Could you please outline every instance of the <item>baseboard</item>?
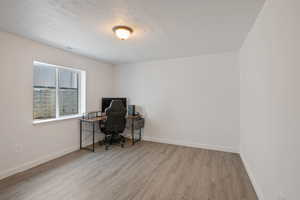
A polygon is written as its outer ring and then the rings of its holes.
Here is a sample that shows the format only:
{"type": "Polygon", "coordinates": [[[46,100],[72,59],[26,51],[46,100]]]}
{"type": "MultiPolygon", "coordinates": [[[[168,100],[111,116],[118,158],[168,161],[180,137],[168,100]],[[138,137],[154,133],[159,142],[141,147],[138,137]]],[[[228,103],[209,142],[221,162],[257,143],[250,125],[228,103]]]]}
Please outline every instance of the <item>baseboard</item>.
{"type": "MultiPolygon", "coordinates": [[[[1,180],[8,177],[13,175],[27,170],[54,159],[58,158],[67,154],[75,151],[79,149],[78,145],[73,147],[69,148],[57,153],[51,154],[44,157],[40,159],[38,159],[34,161],[28,162],[20,166],[0,173],[0,180],[1,180]]],[[[233,153],[239,153],[236,149],[229,147],[225,147],[214,145],[199,144],[183,141],[173,140],[161,138],[157,138],[144,136],[142,140],[161,143],[172,144],[176,145],[192,147],[220,151],[228,152],[233,153]]],[[[247,172],[251,181],[255,191],[259,199],[260,200],[264,200],[262,191],[258,185],[254,175],[251,170],[242,152],[240,152],[240,156],[247,172]]]]}
{"type": "Polygon", "coordinates": [[[209,145],[205,144],[193,143],[186,141],[176,140],[161,138],[157,138],[145,136],[144,135],[143,140],[148,141],[156,142],[161,143],[171,144],[183,146],[198,148],[201,148],[211,150],[227,152],[234,153],[239,153],[237,149],[231,147],[227,147],[215,145],[209,145]]]}
{"type": "MultiPolygon", "coordinates": [[[[42,158],[32,161],[25,163],[18,167],[4,171],[5,172],[0,172],[0,180],[16,174],[30,169],[37,166],[52,160],[58,158],[75,151],[80,149],[79,145],[77,145],[70,148],[68,148],[60,152],[56,153],[50,154],[42,158]]],[[[83,148],[84,147],[91,145],[92,145],[92,141],[83,144],[83,148]]],[[[99,138],[95,140],[95,144],[99,142],[102,139],[100,138],[99,138]]]]}
{"type": "Polygon", "coordinates": [[[241,150],[240,155],[241,159],[244,165],[251,182],[256,193],[259,200],[264,200],[263,194],[261,189],[258,184],[254,175],[254,174],[250,168],[250,167],[244,155],[241,150]]]}
{"type": "Polygon", "coordinates": [[[68,148],[60,152],[58,152],[51,154],[39,159],[32,161],[26,163],[18,167],[4,171],[5,172],[0,172],[0,180],[16,174],[27,170],[54,159],[58,158],[74,151],[79,150],[79,145],[78,147],[77,145],[70,148],[68,148]]]}

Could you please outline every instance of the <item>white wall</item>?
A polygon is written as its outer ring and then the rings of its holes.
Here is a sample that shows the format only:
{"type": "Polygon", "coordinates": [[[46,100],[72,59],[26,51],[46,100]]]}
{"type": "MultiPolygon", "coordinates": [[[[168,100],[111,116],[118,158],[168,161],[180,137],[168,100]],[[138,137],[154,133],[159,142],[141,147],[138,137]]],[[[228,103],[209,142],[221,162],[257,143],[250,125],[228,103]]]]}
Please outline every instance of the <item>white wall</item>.
{"type": "Polygon", "coordinates": [[[0,179],[6,176],[26,168],[30,167],[47,160],[79,148],[79,126],[78,119],[73,119],[35,125],[32,124],[32,105],[33,93],[32,89],[33,73],[33,60],[86,70],[87,82],[87,111],[98,110],[101,96],[112,96],[112,66],[93,60],[57,49],[40,44],[8,33],[0,32],[0,95],[0,109],[1,113],[0,118],[0,179]]]}
{"type": "Polygon", "coordinates": [[[296,0],[267,0],[254,26],[244,44],[240,52],[240,75],[241,145],[241,153],[260,199],[271,200],[284,200],[279,198],[280,194],[288,200],[294,200],[299,199],[300,177],[300,136],[300,58],[299,54],[300,50],[300,28],[299,24],[300,14],[300,2],[296,0]]]}
{"type": "Polygon", "coordinates": [[[226,53],[217,55],[206,55],[195,57],[131,64],[115,66],[114,71],[115,94],[119,96],[125,96],[129,98],[130,104],[135,104],[140,106],[140,111],[146,115],[146,125],[144,133],[145,139],[169,143],[179,144],[230,151],[237,151],[239,140],[239,72],[237,64],[237,53],[226,53]]]}

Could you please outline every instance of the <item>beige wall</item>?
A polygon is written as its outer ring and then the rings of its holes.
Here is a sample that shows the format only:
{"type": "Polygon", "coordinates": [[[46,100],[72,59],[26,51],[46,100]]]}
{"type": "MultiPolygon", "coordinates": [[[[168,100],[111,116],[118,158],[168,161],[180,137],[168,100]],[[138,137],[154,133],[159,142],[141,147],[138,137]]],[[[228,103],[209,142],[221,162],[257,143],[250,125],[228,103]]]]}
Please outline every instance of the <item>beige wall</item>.
{"type": "Polygon", "coordinates": [[[208,55],[186,58],[182,58],[123,65],[114,66],[114,82],[115,94],[128,97],[131,104],[135,104],[140,106],[140,110],[146,117],[146,126],[144,130],[144,138],[148,140],[192,146],[213,149],[237,152],[239,144],[239,74],[237,53],[225,53],[221,54],[208,55]]]}
{"type": "Polygon", "coordinates": [[[65,153],[79,148],[79,126],[78,119],[73,119],[34,125],[32,123],[32,103],[33,97],[32,92],[33,70],[32,65],[34,60],[64,66],[86,70],[87,82],[87,111],[95,110],[99,109],[100,100],[102,96],[112,96],[112,66],[90,59],[31,41],[8,33],[0,32],[0,92],[1,96],[0,101],[0,109],[1,113],[0,118],[0,178],[61,155],[65,153]]]}
{"type": "Polygon", "coordinates": [[[240,52],[240,71],[241,137],[241,153],[260,199],[269,200],[294,200],[299,199],[300,177],[300,161],[299,157],[300,149],[300,67],[300,41],[299,37],[300,33],[299,18],[300,20],[300,2],[296,0],[267,0],[254,26],[244,44],[240,52]]]}

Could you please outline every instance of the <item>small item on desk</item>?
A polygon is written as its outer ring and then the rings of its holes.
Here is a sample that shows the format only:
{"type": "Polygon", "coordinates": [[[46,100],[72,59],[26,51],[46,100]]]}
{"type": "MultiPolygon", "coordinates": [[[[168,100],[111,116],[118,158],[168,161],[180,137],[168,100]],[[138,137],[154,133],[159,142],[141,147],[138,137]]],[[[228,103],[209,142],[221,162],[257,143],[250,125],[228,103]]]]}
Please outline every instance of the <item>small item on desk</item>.
{"type": "Polygon", "coordinates": [[[128,115],[132,115],[132,116],[136,115],[135,110],[135,105],[128,105],[128,115]]]}

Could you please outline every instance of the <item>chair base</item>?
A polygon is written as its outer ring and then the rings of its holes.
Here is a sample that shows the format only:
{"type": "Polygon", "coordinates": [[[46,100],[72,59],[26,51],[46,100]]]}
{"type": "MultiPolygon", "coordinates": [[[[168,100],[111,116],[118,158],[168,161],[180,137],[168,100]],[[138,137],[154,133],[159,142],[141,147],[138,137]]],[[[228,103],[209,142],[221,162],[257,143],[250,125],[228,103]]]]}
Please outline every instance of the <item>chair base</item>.
{"type": "Polygon", "coordinates": [[[108,134],[106,135],[105,136],[104,142],[105,146],[105,150],[107,150],[110,148],[108,147],[114,144],[120,144],[122,148],[124,148],[125,142],[125,137],[121,135],[115,135],[117,134],[111,135],[108,134]]]}

